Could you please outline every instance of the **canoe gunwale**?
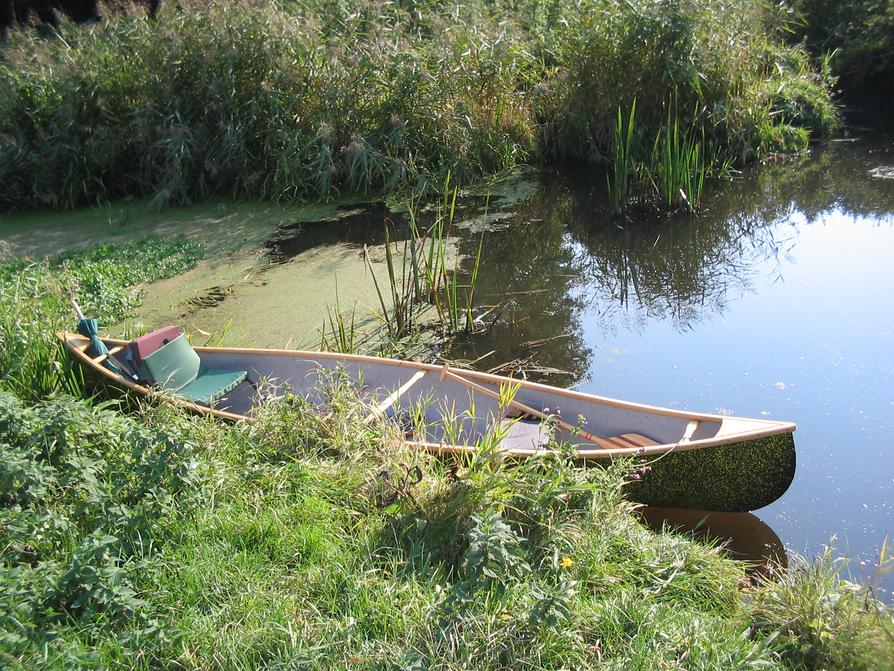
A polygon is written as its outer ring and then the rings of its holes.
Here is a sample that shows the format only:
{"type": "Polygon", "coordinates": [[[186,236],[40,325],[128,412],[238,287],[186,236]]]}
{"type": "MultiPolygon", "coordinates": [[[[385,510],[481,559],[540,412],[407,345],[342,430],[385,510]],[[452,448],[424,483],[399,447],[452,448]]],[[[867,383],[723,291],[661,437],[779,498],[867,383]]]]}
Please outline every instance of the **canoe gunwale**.
{"type": "MultiPolygon", "coordinates": [[[[633,411],[675,417],[690,420],[721,423],[716,436],[697,440],[687,440],[682,435],[680,441],[644,447],[617,448],[585,447],[593,443],[577,446],[576,457],[583,460],[625,457],[653,457],[668,453],[703,449],[791,433],[797,429],[795,423],[771,420],[757,420],[676,410],[604,397],[481,372],[450,368],[457,375],[492,384],[510,383],[530,390],[633,411]],[[732,421],[739,423],[751,423],[756,428],[724,432],[724,423],[732,421]]],[[[84,349],[73,343],[87,341],[85,337],[75,333],[61,332],[57,336],[77,361],[116,385],[145,396],[154,394],[191,411],[216,416],[232,421],[254,421],[251,416],[221,410],[158,392],[115,374],[89,357],[84,349]]],[[[439,374],[445,366],[359,355],[295,350],[244,348],[194,347],[198,353],[246,355],[285,356],[307,359],[326,359],[402,367],[439,374]]],[[[446,454],[468,453],[475,450],[475,446],[407,440],[407,444],[433,453],[446,454]]],[[[547,453],[551,450],[513,448],[503,451],[506,455],[523,458],[547,453]]],[[[129,340],[104,338],[104,342],[112,346],[127,345],[129,340]]]]}

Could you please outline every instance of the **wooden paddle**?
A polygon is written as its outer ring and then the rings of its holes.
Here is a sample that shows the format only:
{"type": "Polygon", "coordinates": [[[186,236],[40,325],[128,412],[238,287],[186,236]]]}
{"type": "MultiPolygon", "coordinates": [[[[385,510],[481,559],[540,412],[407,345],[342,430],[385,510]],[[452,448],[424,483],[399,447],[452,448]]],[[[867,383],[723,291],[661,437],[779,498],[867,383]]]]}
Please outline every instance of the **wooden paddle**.
{"type": "MultiPolygon", "coordinates": [[[[519,401],[513,399],[509,401],[509,405],[538,418],[551,421],[561,428],[573,434],[578,435],[602,448],[612,449],[617,447],[606,441],[566,422],[560,418],[540,411],[519,401]]],[[[448,365],[444,364],[440,376],[441,381],[448,378],[459,382],[478,392],[499,400],[503,400],[498,392],[476,383],[453,372],[448,365]]]]}

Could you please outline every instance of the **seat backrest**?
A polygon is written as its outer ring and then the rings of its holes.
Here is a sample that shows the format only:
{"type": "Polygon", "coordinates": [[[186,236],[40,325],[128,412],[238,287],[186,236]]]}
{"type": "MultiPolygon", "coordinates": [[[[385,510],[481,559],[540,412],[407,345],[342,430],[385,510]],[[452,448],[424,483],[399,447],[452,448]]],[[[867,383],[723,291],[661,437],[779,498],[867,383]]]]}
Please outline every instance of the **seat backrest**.
{"type": "Polygon", "coordinates": [[[130,351],[134,364],[138,366],[140,362],[151,354],[181,335],[180,329],[174,325],[170,325],[155,330],[131,341],[130,346],[130,351]]]}
{"type": "Polygon", "coordinates": [[[200,372],[201,361],[198,355],[193,349],[185,335],[180,335],[144,358],[139,365],[139,375],[141,379],[154,382],[170,390],[178,391],[195,380],[200,372]]]}

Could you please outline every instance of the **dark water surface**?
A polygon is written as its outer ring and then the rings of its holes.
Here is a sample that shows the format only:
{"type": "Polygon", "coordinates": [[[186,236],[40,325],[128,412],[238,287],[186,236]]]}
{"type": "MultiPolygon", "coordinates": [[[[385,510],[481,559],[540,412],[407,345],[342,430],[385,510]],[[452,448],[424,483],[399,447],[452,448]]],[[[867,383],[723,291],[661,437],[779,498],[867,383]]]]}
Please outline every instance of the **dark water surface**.
{"type": "MultiPolygon", "coordinates": [[[[454,347],[449,356],[476,361],[476,369],[526,370],[531,378],[603,395],[675,408],[797,421],[798,468],[795,482],[783,499],[756,513],[792,551],[814,554],[835,536],[837,549],[853,558],[854,575],[870,569],[886,532],[894,532],[894,238],[894,180],[871,177],[873,169],[894,165],[894,144],[889,137],[869,136],[816,147],[809,155],[750,170],[721,193],[707,198],[705,213],[698,217],[620,219],[605,213],[604,198],[588,175],[537,176],[532,195],[519,204],[503,206],[493,198],[488,220],[473,217],[481,202],[467,206],[460,216],[461,251],[473,257],[481,230],[487,231],[477,293],[480,304],[500,305],[492,329],[454,347]]],[[[332,235],[360,243],[380,241],[384,212],[373,210],[319,230],[304,224],[291,241],[277,242],[270,251],[285,258],[332,235]]],[[[889,591],[894,584],[890,574],[883,582],[889,591]]]]}

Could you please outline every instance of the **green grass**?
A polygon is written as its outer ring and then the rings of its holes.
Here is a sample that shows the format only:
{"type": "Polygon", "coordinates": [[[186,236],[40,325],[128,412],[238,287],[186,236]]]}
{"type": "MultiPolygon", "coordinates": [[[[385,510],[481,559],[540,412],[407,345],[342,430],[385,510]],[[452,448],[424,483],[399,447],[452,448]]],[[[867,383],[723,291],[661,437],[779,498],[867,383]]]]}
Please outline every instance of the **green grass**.
{"type": "Polygon", "coordinates": [[[203,255],[203,245],[180,238],[149,237],[112,245],[101,245],[85,251],[68,252],[38,261],[15,259],[0,263],[0,377],[0,385],[26,399],[40,399],[62,389],[79,395],[84,389],[77,369],[72,370],[55,335],[57,331],[74,330],[75,322],[70,301],[74,297],[86,312],[108,325],[124,318],[143,299],[139,284],[176,275],[194,266],[203,255]]]}
{"type": "Polygon", "coordinates": [[[273,3],[260,0],[249,3],[165,3],[158,22],[123,13],[94,28],[63,25],[60,39],[40,39],[33,30],[17,34],[0,51],[0,209],[66,208],[128,196],[150,197],[157,207],[221,196],[279,201],[333,196],[348,191],[378,193],[401,189],[438,189],[449,173],[462,183],[524,163],[573,159],[610,166],[615,115],[637,99],[637,126],[644,146],[655,138],[672,108],[701,110],[684,132],[716,148],[719,161],[746,162],[777,150],[802,150],[809,138],[830,133],[838,122],[830,94],[834,81],[800,46],[787,44],[788,14],[759,0],[704,1],[534,0],[456,3],[425,0],[408,5],[342,1],[273,3]]]}
{"type": "Polygon", "coordinates": [[[178,416],[170,407],[148,407],[136,418],[62,398],[30,408],[0,393],[0,435],[8,444],[1,457],[3,568],[0,650],[10,668],[383,668],[480,669],[619,668],[776,669],[839,668],[890,668],[892,612],[869,599],[862,589],[842,582],[828,556],[791,572],[783,581],[741,591],[746,567],[725,558],[717,547],[642,527],[623,498],[626,464],[584,470],[559,457],[503,465],[486,455],[457,467],[402,448],[387,427],[364,425],[351,389],[336,377],[329,388],[333,414],[323,431],[301,398],[289,397],[269,408],[253,427],[178,416]],[[401,478],[417,466],[423,479],[409,478],[401,478]]]}

